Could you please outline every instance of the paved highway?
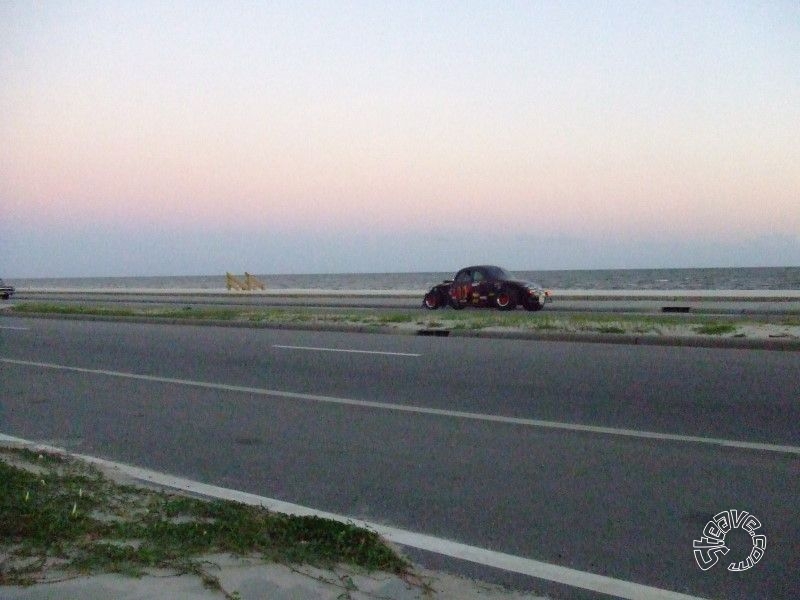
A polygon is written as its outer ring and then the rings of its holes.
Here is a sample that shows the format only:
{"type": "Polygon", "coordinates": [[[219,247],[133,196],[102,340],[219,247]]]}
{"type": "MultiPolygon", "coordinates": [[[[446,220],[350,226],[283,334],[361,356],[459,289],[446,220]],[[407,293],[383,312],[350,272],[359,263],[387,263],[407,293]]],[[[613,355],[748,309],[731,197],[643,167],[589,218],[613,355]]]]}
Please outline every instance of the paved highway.
{"type": "MultiPolygon", "coordinates": [[[[589,572],[707,598],[799,598],[798,551],[800,536],[800,357],[799,353],[353,334],[20,319],[0,319],[0,432],[90,454],[589,572]],[[726,509],[748,510],[760,520],[769,545],[762,561],[740,574],[725,570],[730,560],[746,560],[751,537],[736,529],[726,539],[732,551],[716,567],[701,572],[692,554],[692,543],[714,515],[726,509]]],[[[539,591],[549,589],[539,581],[515,582],[539,591]]],[[[587,597],[560,587],[558,597],[587,597]]]]}

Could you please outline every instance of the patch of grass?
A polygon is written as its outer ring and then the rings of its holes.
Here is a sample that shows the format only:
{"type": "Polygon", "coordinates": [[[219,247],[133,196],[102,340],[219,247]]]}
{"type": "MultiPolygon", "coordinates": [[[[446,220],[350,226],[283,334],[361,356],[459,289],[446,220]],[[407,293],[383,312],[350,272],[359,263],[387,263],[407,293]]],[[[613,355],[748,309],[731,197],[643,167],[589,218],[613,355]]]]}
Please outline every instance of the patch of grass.
{"type": "Polygon", "coordinates": [[[69,315],[92,315],[103,316],[124,317],[135,316],[137,312],[132,309],[115,307],[62,304],[48,303],[22,303],[14,305],[11,309],[14,313],[27,314],[45,313],[69,315]]]}
{"type": "MultiPolygon", "coordinates": [[[[573,316],[570,320],[575,329],[586,332],[590,332],[610,334],[624,334],[627,330],[617,318],[611,319],[602,317],[598,319],[593,317],[579,316],[573,316]]],[[[627,322],[625,325],[629,325],[627,322]]]]}
{"type": "Polygon", "coordinates": [[[231,597],[205,569],[201,556],[217,553],[260,557],[265,560],[293,564],[308,564],[325,568],[344,563],[370,570],[407,574],[409,564],[384,543],[375,532],[349,524],[316,517],[299,517],[270,512],[262,508],[222,500],[210,501],[117,484],[89,465],[60,456],[6,449],[0,451],[0,554],[7,556],[0,564],[0,585],[28,585],[43,579],[55,561],[59,570],[67,574],[109,572],[138,576],[153,568],[196,574],[206,583],[231,597]]]}
{"type": "Polygon", "coordinates": [[[737,331],[737,326],[733,324],[727,323],[708,322],[694,327],[693,330],[700,335],[720,335],[731,334],[737,331]]]}
{"type": "Polygon", "coordinates": [[[531,323],[531,314],[519,312],[515,313],[511,312],[481,311],[467,309],[459,312],[453,311],[446,312],[442,314],[442,320],[449,323],[452,329],[483,329],[491,327],[525,327],[531,323]]]}
{"type": "Polygon", "coordinates": [[[564,329],[564,326],[562,322],[551,318],[537,318],[536,320],[532,321],[528,324],[528,328],[541,331],[551,331],[564,329]]]}
{"type": "Polygon", "coordinates": [[[417,324],[422,325],[431,328],[440,328],[444,327],[444,325],[441,321],[433,320],[429,320],[426,322],[420,322],[417,324]]]}
{"type": "Polygon", "coordinates": [[[627,331],[621,327],[617,326],[609,325],[604,325],[596,328],[593,330],[599,333],[610,334],[623,334],[627,331]]]}
{"type": "MultiPolygon", "coordinates": [[[[46,313],[90,315],[113,317],[146,317],[180,319],[195,322],[222,320],[259,324],[285,324],[326,323],[359,325],[376,331],[385,326],[401,327],[436,323],[428,326],[446,328],[452,330],[481,330],[489,328],[512,328],[537,331],[572,331],[619,334],[627,333],[661,335],[677,328],[701,335],[719,335],[736,334],[739,325],[702,318],[686,318],[669,315],[577,314],[554,317],[539,312],[531,313],[521,310],[506,312],[467,309],[462,311],[447,309],[440,311],[435,321],[421,319],[418,311],[400,311],[386,312],[381,310],[344,312],[337,310],[298,307],[276,308],[206,308],[202,307],[162,308],[121,308],[105,306],[77,306],[67,303],[24,303],[11,307],[12,311],[22,314],[46,313]]],[[[797,317],[788,316],[783,324],[789,326],[800,324],[797,317]]]]}
{"type": "Polygon", "coordinates": [[[141,314],[161,318],[201,320],[232,320],[238,318],[243,315],[242,311],[237,309],[219,308],[204,308],[198,309],[190,307],[185,307],[181,309],[153,309],[141,314]]]}

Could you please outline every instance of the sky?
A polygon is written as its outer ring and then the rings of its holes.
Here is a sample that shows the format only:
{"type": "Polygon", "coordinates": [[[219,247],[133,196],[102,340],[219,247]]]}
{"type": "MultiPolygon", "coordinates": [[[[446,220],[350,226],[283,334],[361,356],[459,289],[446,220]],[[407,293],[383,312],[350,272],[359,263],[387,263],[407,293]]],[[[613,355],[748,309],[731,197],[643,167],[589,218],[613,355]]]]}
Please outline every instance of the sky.
{"type": "Polygon", "coordinates": [[[495,263],[516,270],[800,265],[800,5],[795,1],[620,2],[560,1],[285,2],[9,1],[0,2],[0,274],[3,278],[220,274],[225,272],[292,273],[453,271],[466,264],[495,263]]]}

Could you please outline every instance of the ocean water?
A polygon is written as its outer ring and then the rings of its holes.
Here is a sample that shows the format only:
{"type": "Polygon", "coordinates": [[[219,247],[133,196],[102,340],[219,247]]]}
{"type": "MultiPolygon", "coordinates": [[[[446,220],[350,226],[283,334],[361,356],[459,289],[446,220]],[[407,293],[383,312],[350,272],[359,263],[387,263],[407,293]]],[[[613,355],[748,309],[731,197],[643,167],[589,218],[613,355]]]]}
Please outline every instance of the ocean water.
{"type": "MultiPolygon", "coordinates": [[[[594,270],[513,271],[512,274],[524,280],[536,282],[551,289],[625,290],[800,290],[800,267],[764,267],[757,268],[628,269],[594,270]]],[[[445,279],[451,279],[455,273],[437,272],[411,273],[278,274],[253,274],[271,289],[389,290],[423,290],[445,279]]],[[[5,281],[21,289],[26,288],[128,289],[137,288],[160,289],[225,289],[226,281],[225,274],[204,276],[180,276],[16,279],[5,281]]]]}

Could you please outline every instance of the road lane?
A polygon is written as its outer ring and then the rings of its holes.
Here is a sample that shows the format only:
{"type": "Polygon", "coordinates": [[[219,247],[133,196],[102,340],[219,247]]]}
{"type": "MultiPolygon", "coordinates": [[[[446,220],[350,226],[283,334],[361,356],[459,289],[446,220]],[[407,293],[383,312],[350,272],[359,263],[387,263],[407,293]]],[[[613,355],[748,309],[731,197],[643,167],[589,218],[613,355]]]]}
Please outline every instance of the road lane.
{"type": "Polygon", "coordinates": [[[768,597],[789,597],[779,593],[792,583],[784,567],[792,562],[798,526],[790,511],[797,490],[797,461],[770,458],[763,453],[704,449],[583,434],[532,433],[511,425],[461,422],[443,417],[405,415],[325,405],[312,408],[282,397],[264,400],[245,393],[191,389],[175,385],[136,381],[121,387],[90,374],[48,376],[49,372],[36,374],[54,393],[38,395],[33,403],[6,401],[3,423],[19,435],[70,447],[74,450],[183,475],[221,485],[377,521],[522,556],[668,589],[693,583],[686,589],[705,597],[748,598],[765,589],[768,597]],[[762,566],[766,580],[751,578],[751,585],[693,571],[690,544],[719,505],[747,507],[770,527],[770,551],[762,566]]]}
{"type": "MultiPolygon", "coordinates": [[[[292,515],[323,518],[363,527],[374,531],[388,542],[400,546],[407,553],[424,553],[429,563],[433,559],[457,560],[459,565],[480,569],[491,569],[495,574],[502,573],[503,577],[513,577],[526,582],[520,586],[505,584],[510,589],[529,590],[532,579],[553,588],[563,589],[565,585],[572,592],[589,591],[626,600],[704,600],[698,597],[568,568],[527,558],[494,551],[373,522],[316,509],[259,495],[179,477],[165,473],[83,454],[71,454],[76,458],[102,469],[114,471],[124,476],[177,493],[186,493],[212,499],[231,501],[292,515]]],[[[33,442],[0,433],[0,445],[7,443],[47,452],[63,453],[63,449],[38,442],[33,442]]],[[[486,577],[474,576],[468,578],[479,581],[486,581],[486,577]]],[[[438,566],[437,571],[449,571],[438,566]]]]}
{"type": "Polygon", "coordinates": [[[0,338],[14,336],[13,353],[4,355],[28,360],[271,389],[533,419],[765,443],[800,445],[800,356],[796,353],[689,348],[648,347],[504,340],[458,339],[312,332],[39,320],[19,321],[31,331],[4,332],[0,338]],[[347,353],[288,352],[274,345],[337,348],[364,352],[355,359],[347,353]],[[391,355],[422,354],[412,362],[391,355]]]}
{"type": "MultiPolygon", "coordinates": [[[[247,491],[391,524],[501,551],[628,580],[714,598],[796,597],[796,571],[787,566],[796,562],[798,473],[797,458],[752,451],[521,427],[512,423],[487,423],[440,415],[399,413],[371,408],[322,404],[215,389],[202,389],[155,381],[129,380],[4,363],[0,367],[0,426],[4,433],[59,443],[78,450],[247,491]],[[731,578],[727,570],[701,573],[692,560],[691,544],[711,516],[727,507],[753,511],[766,526],[769,543],[766,559],[743,578],[731,578]]],[[[268,342],[276,338],[182,328],[167,332],[144,326],[61,327],[55,322],[41,330],[0,332],[2,357],[18,353],[73,360],[93,368],[129,367],[132,372],[203,375],[200,380],[245,385],[247,381],[271,381],[285,371],[285,380],[316,388],[320,377],[338,381],[328,370],[348,379],[355,371],[395,377],[410,361],[384,356],[354,357],[331,355],[300,356],[270,351],[268,342]],[[294,363],[306,376],[301,378],[289,368],[294,363]],[[157,360],[147,358],[147,350],[156,348],[157,360]]],[[[465,373],[473,369],[505,369],[519,345],[456,346],[458,360],[436,364],[437,340],[380,336],[325,336],[325,346],[336,339],[358,349],[385,348],[423,353],[425,368],[465,373]]],[[[461,400],[413,371],[408,375],[423,392],[412,404],[459,406],[461,400]]],[[[592,370],[591,344],[557,351],[585,370],[592,370]]],[[[777,362],[767,372],[786,374],[772,384],[791,387],[792,362],[777,362]]],[[[770,438],[768,412],[757,411],[747,423],[770,438]]],[[[739,367],[761,382],[763,365],[750,367],[738,353],[739,367]]],[[[499,415],[513,408],[497,387],[494,393],[499,415]]],[[[337,382],[343,391],[364,391],[358,386],[337,382]]],[[[579,377],[581,369],[564,369],[565,376],[579,377]]],[[[540,365],[547,355],[531,350],[540,365]]],[[[779,353],[754,353],[755,359],[779,353]]],[[[710,356],[703,371],[713,370],[710,356]]]]}
{"type": "MultiPolygon", "coordinates": [[[[177,385],[196,388],[248,394],[265,397],[274,397],[301,401],[316,402],[360,408],[368,408],[391,411],[480,421],[575,432],[596,433],[606,435],[698,444],[702,444],[796,455],[800,455],[800,447],[795,446],[748,442],[705,437],[679,435],[638,430],[615,428],[513,417],[498,415],[439,409],[428,407],[309,394],[202,381],[195,381],[169,377],[162,377],[138,373],[123,372],[4,358],[0,357],[0,363],[42,369],[54,370],[116,378],[177,385]]],[[[367,352],[359,351],[341,350],[345,352],[367,352]]]]}

